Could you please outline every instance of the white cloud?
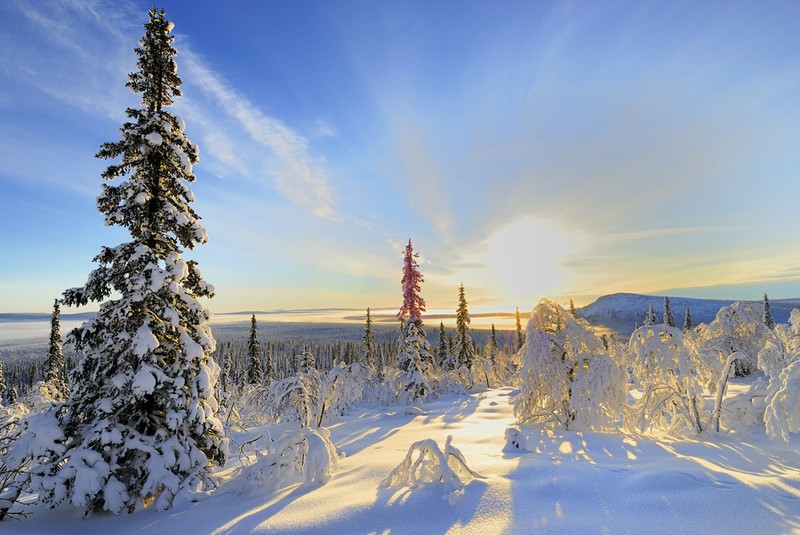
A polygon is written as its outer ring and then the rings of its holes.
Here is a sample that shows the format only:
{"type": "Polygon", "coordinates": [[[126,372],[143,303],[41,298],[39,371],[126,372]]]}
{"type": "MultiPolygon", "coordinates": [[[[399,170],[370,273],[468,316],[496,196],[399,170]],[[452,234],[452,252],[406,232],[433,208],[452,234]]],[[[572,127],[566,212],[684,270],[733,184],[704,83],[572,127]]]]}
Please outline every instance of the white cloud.
{"type": "MultiPolygon", "coordinates": [[[[196,86],[209,98],[220,105],[227,117],[233,120],[258,147],[267,151],[263,158],[253,154],[248,155],[258,167],[249,171],[251,175],[269,174],[275,176],[275,186],[279,193],[299,207],[316,216],[327,219],[336,219],[334,188],[331,183],[331,173],[323,156],[313,156],[307,140],[279,119],[267,115],[246,97],[235,90],[219,75],[215,73],[195,54],[184,44],[181,48],[181,64],[184,71],[183,79],[187,86],[196,86]]],[[[206,140],[210,142],[209,149],[222,160],[232,161],[232,147],[235,143],[221,134],[221,126],[203,122],[199,124],[206,132],[206,140]]]]}

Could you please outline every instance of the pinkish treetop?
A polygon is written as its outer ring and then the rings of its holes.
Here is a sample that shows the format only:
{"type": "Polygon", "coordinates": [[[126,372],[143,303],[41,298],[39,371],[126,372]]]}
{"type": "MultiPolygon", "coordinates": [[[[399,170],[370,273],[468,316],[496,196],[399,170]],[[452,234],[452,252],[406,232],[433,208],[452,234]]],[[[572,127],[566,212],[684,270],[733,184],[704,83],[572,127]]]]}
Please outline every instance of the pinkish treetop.
{"type": "Polygon", "coordinates": [[[420,284],[425,281],[418,268],[415,258],[419,257],[418,253],[414,253],[410,239],[405,249],[402,284],[403,292],[403,304],[398,312],[397,317],[403,321],[421,322],[422,314],[426,310],[425,305],[425,301],[419,295],[421,288],[420,284]]]}

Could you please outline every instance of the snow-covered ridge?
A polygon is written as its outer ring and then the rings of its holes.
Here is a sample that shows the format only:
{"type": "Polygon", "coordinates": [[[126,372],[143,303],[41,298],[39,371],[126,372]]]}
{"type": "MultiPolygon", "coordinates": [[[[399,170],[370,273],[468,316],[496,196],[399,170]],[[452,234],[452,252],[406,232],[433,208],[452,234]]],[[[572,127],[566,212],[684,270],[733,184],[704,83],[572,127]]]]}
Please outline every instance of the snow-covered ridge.
{"type": "MultiPolygon", "coordinates": [[[[594,325],[606,327],[625,336],[629,336],[636,326],[641,326],[649,306],[652,305],[658,317],[661,318],[663,308],[664,296],[656,296],[626,293],[617,293],[600,297],[594,302],[577,310],[579,315],[594,325]]],[[[677,324],[682,325],[686,309],[689,308],[694,325],[711,322],[722,307],[732,304],[734,300],[705,299],[669,296],[671,309],[677,324]]],[[[800,307],[800,298],[770,299],[771,311],[774,320],[779,323],[786,323],[792,309],[800,307]]]]}

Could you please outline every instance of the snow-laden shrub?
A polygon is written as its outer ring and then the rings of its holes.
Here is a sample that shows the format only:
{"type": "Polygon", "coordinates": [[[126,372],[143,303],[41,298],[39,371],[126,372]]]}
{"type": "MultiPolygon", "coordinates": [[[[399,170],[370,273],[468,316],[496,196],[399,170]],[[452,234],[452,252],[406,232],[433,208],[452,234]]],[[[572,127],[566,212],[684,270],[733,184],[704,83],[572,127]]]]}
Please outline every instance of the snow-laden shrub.
{"type": "Polygon", "coordinates": [[[527,439],[523,432],[517,426],[509,426],[505,431],[505,437],[506,443],[503,449],[504,452],[509,453],[515,453],[523,451],[527,451],[527,439]]]}
{"type": "Polygon", "coordinates": [[[38,492],[40,488],[49,486],[52,481],[45,476],[44,469],[48,460],[64,452],[63,435],[56,418],[54,406],[40,412],[30,412],[24,404],[17,403],[9,407],[0,408],[0,520],[6,517],[24,492],[38,492]]]}
{"type": "Polygon", "coordinates": [[[690,428],[699,433],[705,428],[702,402],[703,386],[714,375],[714,369],[709,367],[706,359],[701,358],[684,343],[684,335],[680,329],[663,325],[643,326],[631,334],[626,360],[632,370],[635,382],[643,392],[629,412],[626,423],[629,428],[644,430],[652,428],[678,433],[690,428]]]}
{"type": "Polygon", "coordinates": [[[763,304],[737,302],[720,309],[712,323],[699,325],[695,330],[698,337],[697,344],[702,348],[717,351],[720,362],[725,362],[729,355],[735,352],[739,352],[739,359],[735,362],[737,376],[750,375],[756,368],[758,355],[772,336],[772,331],[766,327],[763,321],[763,304]]]}
{"type": "Polygon", "coordinates": [[[758,355],[758,366],[769,378],[767,385],[763,390],[765,397],[764,420],[768,436],[773,439],[778,438],[788,442],[789,433],[800,432],[800,310],[795,309],[790,313],[789,325],[775,325],[774,336],[758,355]]]}
{"type": "Polygon", "coordinates": [[[324,485],[338,468],[339,454],[330,439],[330,432],[324,428],[315,429],[305,428],[287,431],[280,439],[270,444],[266,450],[256,452],[255,459],[242,468],[242,476],[246,482],[247,492],[252,492],[261,489],[276,490],[303,477],[305,484],[324,485]]]}
{"type": "Polygon", "coordinates": [[[469,468],[462,452],[452,445],[452,436],[448,436],[443,451],[433,439],[426,439],[413,443],[402,462],[381,482],[381,486],[386,487],[408,486],[415,488],[423,484],[434,483],[441,483],[445,486],[442,498],[452,504],[456,503],[463,494],[465,485],[473,479],[483,479],[483,476],[469,468]]]}
{"type": "Polygon", "coordinates": [[[767,434],[771,438],[779,438],[788,442],[790,432],[795,433],[800,432],[800,358],[795,358],[786,368],[782,370],[779,376],[771,378],[768,388],[768,394],[766,400],[765,421],[767,434]]]}
{"type": "Polygon", "coordinates": [[[610,358],[602,341],[584,320],[574,317],[557,304],[544,299],[534,309],[528,322],[526,341],[519,353],[521,362],[519,377],[521,391],[514,399],[514,413],[520,423],[553,423],[569,428],[602,430],[616,427],[621,417],[625,402],[626,373],[610,358]]]}

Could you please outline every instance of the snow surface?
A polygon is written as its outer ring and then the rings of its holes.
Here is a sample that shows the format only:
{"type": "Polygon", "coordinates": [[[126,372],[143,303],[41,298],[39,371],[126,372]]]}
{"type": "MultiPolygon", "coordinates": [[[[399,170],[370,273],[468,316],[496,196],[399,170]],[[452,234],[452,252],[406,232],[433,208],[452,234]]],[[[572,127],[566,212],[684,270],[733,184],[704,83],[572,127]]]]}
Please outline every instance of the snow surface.
{"type": "MultiPolygon", "coordinates": [[[[498,389],[466,396],[451,396],[419,405],[425,414],[407,414],[403,407],[357,408],[330,429],[332,443],[345,454],[329,482],[321,486],[304,484],[302,479],[282,489],[243,496],[234,453],[232,464],[216,473],[222,486],[201,503],[180,503],[167,512],[144,511],[129,515],[98,514],[82,520],[80,511],[69,509],[52,511],[36,508],[27,520],[2,522],[2,534],[168,533],[173,534],[283,533],[288,534],[329,533],[483,533],[800,533],[800,438],[793,435],[789,443],[768,441],[762,428],[740,435],[723,435],[705,440],[658,438],[648,436],[547,431],[539,427],[515,426],[524,437],[525,450],[506,449],[506,429],[513,424],[510,389],[498,389]],[[379,485],[402,460],[413,443],[430,439],[442,445],[449,434],[472,468],[486,478],[469,481],[454,504],[442,499],[442,483],[386,488],[379,485]]],[[[233,436],[232,451],[264,430],[252,429],[233,436]]],[[[747,389],[747,383],[730,384],[731,393],[747,389]]]]}

